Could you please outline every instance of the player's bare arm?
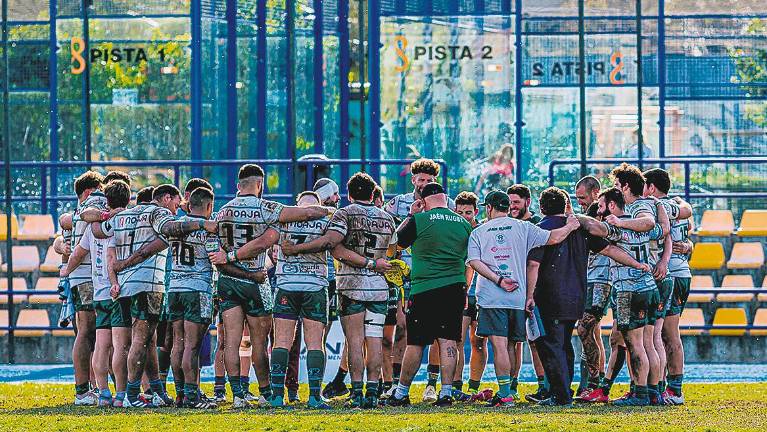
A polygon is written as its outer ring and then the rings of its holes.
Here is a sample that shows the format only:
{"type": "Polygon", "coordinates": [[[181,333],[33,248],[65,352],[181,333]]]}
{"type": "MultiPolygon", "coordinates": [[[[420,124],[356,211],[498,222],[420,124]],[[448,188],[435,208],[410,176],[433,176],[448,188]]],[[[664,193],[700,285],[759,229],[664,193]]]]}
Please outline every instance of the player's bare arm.
{"type": "Polygon", "coordinates": [[[73,228],[73,214],[69,212],[60,215],[59,220],[59,226],[60,226],[62,230],[72,230],[73,228]]]}
{"type": "Polygon", "coordinates": [[[649,264],[643,264],[638,262],[628,254],[622,249],[614,245],[609,245],[601,251],[599,253],[612,259],[618,263],[631,267],[635,269],[642,270],[648,273],[652,271],[649,264]]]}
{"type": "MultiPolygon", "coordinates": [[[[240,248],[235,250],[235,255],[236,261],[254,258],[265,252],[270,247],[276,244],[279,240],[279,233],[276,229],[269,228],[260,236],[250,241],[240,248]]],[[[217,265],[222,265],[232,261],[222,249],[216,252],[208,254],[211,263],[217,265]]]]}
{"type": "Polygon", "coordinates": [[[110,296],[114,299],[119,298],[120,288],[117,276],[117,272],[114,266],[117,260],[116,257],[116,251],[115,247],[107,247],[107,271],[111,286],[110,291],[110,296]]]}
{"type": "Polygon", "coordinates": [[[292,206],[287,206],[282,209],[279,216],[279,222],[283,223],[298,222],[320,219],[329,215],[331,211],[327,208],[319,205],[302,207],[292,206]]]}
{"type": "Polygon", "coordinates": [[[90,252],[79,245],[75,247],[74,252],[70,256],[67,262],[67,265],[63,267],[60,271],[60,277],[68,277],[71,273],[75,269],[80,265],[87,255],[90,252]]]}
{"type": "Polygon", "coordinates": [[[681,198],[678,196],[673,198],[674,202],[679,206],[679,212],[678,219],[683,220],[692,217],[692,206],[681,198]]]}
{"type": "Polygon", "coordinates": [[[662,231],[662,235],[665,237],[669,235],[671,227],[670,220],[664,206],[660,201],[656,201],[656,207],[658,214],[658,221],[661,227],[662,231]]]}
{"type": "Polygon", "coordinates": [[[660,280],[664,278],[668,271],[668,265],[671,255],[673,251],[673,242],[670,235],[668,235],[663,239],[664,243],[664,248],[663,253],[655,267],[653,274],[656,280],[660,280]]]}
{"type": "Polygon", "coordinates": [[[141,263],[160,252],[168,247],[168,244],[162,239],[158,238],[144,245],[136,251],[132,253],[129,257],[123,260],[117,260],[114,264],[115,271],[119,272],[127,268],[132,267],[141,263]]]}
{"type": "Polygon", "coordinates": [[[655,217],[649,213],[639,213],[636,218],[628,219],[618,217],[614,215],[608,215],[605,219],[606,222],[617,227],[631,230],[637,232],[646,232],[650,231],[655,227],[656,223],[655,217]]]}
{"type": "Polygon", "coordinates": [[[80,219],[88,223],[101,222],[105,221],[124,210],[124,208],[119,208],[113,209],[106,211],[93,207],[89,207],[89,208],[82,210],[79,214],[80,219]]]}
{"type": "Polygon", "coordinates": [[[69,246],[63,236],[58,236],[54,241],[53,245],[55,253],[66,256],[71,254],[71,250],[69,246]]]}
{"type": "Polygon", "coordinates": [[[607,237],[608,233],[607,229],[603,223],[591,217],[584,215],[576,215],[581,227],[592,235],[600,237],[607,237]]]}
{"type": "Polygon", "coordinates": [[[339,244],[330,251],[334,258],[348,265],[359,268],[366,268],[380,272],[384,272],[391,269],[391,264],[389,264],[387,260],[383,258],[379,258],[375,260],[365,257],[353,251],[348,249],[341,244],[339,244]]]}
{"type": "Polygon", "coordinates": [[[331,250],[332,249],[343,241],[343,237],[338,231],[329,230],[322,236],[309,242],[298,244],[294,244],[288,241],[284,241],[280,245],[282,251],[286,256],[290,256],[307,253],[313,253],[331,250]]]}
{"type": "Polygon", "coordinates": [[[540,263],[536,261],[528,259],[526,269],[527,284],[526,291],[526,298],[525,309],[528,313],[532,313],[535,306],[534,295],[535,289],[537,282],[539,271],[540,263]]]}
{"type": "Polygon", "coordinates": [[[213,233],[217,232],[217,222],[210,220],[205,221],[201,220],[192,220],[188,221],[171,221],[164,224],[161,229],[161,234],[167,237],[181,237],[192,232],[203,229],[209,232],[213,233]]]}
{"type": "Polygon", "coordinates": [[[510,278],[507,278],[497,274],[484,263],[480,260],[476,259],[469,262],[470,266],[481,276],[499,286],[507,292],[511,292],[519,288],[518,282],[510,278]]]}
{"type": "Polygon", "coordinates": [[[251,272],[243,269],[232,264],[224,264],[222,265],[218,265],[216,266],[220,272],[224,274],[238,279],[249,280],[256,283],[262,283],[266,280],[267,276],[266,271],[251,272]]]}

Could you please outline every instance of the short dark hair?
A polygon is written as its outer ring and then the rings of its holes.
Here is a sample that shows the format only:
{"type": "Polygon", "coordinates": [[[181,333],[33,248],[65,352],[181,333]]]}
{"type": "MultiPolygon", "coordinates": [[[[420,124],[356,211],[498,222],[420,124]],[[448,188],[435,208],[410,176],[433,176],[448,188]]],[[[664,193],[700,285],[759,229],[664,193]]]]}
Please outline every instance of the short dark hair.
{"type": "Polygon", "coordinates": [[[97,189],[101,186],[103,182],[103,178],[101,174],[95,171],[91,171],[89,170],[77,177],[74,183],[75,191],[78,198],[88,189],[97,189]]]}
{"type": "Polygon", "coordinates": [[[642,172],[636,166],[625,163],[613,169],[610,175],[622,185],[628,185],[632,194],[636,196],[642,196],[645,182],[642,172]]]}
{"type": "Polygon", "coordinates": [[[478,208],[478,204],[479,200],[477,195],[470,191],[462,191],[456,196],[455,201],[456,206],[461,205],[472,205],[475,209],[478,208]]]}
{"type": "Polygon", "coordinates": [[[367,201],[372,200],[374,190],[377,185],[373,178],[366,173],[361,172],[357,172],[347,181],[347,188],[352,199],[360,201],[367,201]]]}
{"type": "Polygon", "coordinates": [[[177,187],[171,184],[163,184],[156,187],[153,192],[152,196],[152,200],[158,200],[164,196],[169,194],[173,198],[181,195],[177,187]]]}
{"type": "Polygon", "coordinates": [[[542,215],[553,215],[565,213],[566,203],[569,198],[564,191],[556,187],[549,187],[542,192],[539,199],[539,204],[542,215]]]}
{"type": "Polygon", "coordinates": [[[251,177],[264,177],[265,175],[264,171],[259,165],[253,164],[244,164],[240,169],[238,175],[238,179],[240,180],[251,177]]]}
{"type": "Polygon", "coordinates": [[[423,173],[431,175],[435,177],[439,175],[440,171],[440,166],[434,160],[426,158],[421,158],[412,162],[410,168],[412,175],[423,173]]]}
{"type": "Polygon", "coordinates": [[[151,202],[155,187],[153,186],[146,186],[137,192],[136,200],[138,204],[146,204],[151,202]]]}
{"type": "Polygon", "coordinates": [[[383,189],[379,186],[381,185],[376,185],[373,192],[373,201],[374,201],[378,198],[380,198],[383,202],[384,198],[384,194],[383,189]]]}
{"type": "Polygon", "coordinates": [[[530,188],[523,184],[515,184],[506,189],[506,195],[515,194],[519,196],[524,199],[531,199],[531,193],[530,188]]]}
{"type": "Polygon", "coordinates": [[[300,201],[303,197],[307,196],[311,196],[316,199],[319,204],[322,204],[320,197],[316,192],[312,191],[304,191],[300,193],[299,193],[296,198],[296,202],[300,201]]]}
{"type": "Polygon", "coordinates": [[[612,187],[602,191],[599,195],[599,197],[604,199],[606,205],[611,202],[615,204],[618,208],[623,209],[625,208],[625,200],[623,194],[618,188],[612,187]]]}
{"type": "Polygon", "coordinates": [[[585,188],[587,193],[591,193],[595,190],[601,190],[601,185],[598,179],[593,176],[589,175],[581,178],[576,184],[576,189],[582,186],[585,188]]]}
{"type": "Polygon", "coordinates": [[[648,185],[653,185],[664,194],[668,194],[671,187],[671,182],[669,174],[666,170],[659,168],[656,168],[645,171],[643,174],[645,181],[648,185]]]}
{"type": "Polygon", "coordinates": [[[129,185],[125,182],[121,180],[112,180],[105,186],[104,191],[107,200],[107,204],[111,209],[122,208],[126,207],[130,201],[130,196],[131,194],[129,185]]]}
{"type": "Polygon", "coordinates": [[[186,184],[184,188],[184,192],[185,194],[193,192],[196,189],[201,187],[209,189],[211,191],[213,191],[213,187],[207,180],[200,178],[191,178],[186,184]]]}
{"type": "Polygon", "coordinates": [[[131,182],[130,175],[125,172],[121,171],[114,170],[109,172],[104,176],[103,183],[106,184],[114,180],[119,180],[125,182],[130,188],[131,182]]]}
{"type": "Polygon", "coordinates": [[[189,207],[196,209],[201,209],[205,207],[209,203],[214,202],[214,193],[210,189],[203,187],[198,187],[193,190],[190,195],[189,200],[189,207]]]}

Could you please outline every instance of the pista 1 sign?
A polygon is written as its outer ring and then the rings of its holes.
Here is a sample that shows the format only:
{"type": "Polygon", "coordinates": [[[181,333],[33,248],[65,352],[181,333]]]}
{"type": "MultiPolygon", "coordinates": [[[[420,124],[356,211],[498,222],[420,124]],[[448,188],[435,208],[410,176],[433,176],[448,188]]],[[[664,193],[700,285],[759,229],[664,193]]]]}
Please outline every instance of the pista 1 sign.
{"type": "MultiPolygon", "coordinates": [[[[143,61],[148,61],[148,56],[146,50],[141,47],[122,47],[118,48],[114,47],[110,49],[92,48],[88,50],[85,41],[79,37],[73,37],[70,42],[71,60],[72,64],[71,73],[77,75],[81,74],[85,70],[86,62],[94,63],[107,62],[133,64],[137,64],[143,61]],[[86,50],[88,51],[86,60],[86,50]]],[[[160,62],[164,62],[166,57],[165,49],[161,49],[157,52],[160,62]]]]}

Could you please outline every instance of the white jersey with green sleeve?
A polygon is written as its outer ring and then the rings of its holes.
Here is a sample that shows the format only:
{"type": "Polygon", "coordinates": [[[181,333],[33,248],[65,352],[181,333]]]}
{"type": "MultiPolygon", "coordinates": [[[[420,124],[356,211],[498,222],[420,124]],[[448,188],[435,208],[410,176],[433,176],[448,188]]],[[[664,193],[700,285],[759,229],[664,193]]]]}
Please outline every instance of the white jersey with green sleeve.
{"type": "Polygon", "coordinates": [[[80,241],[79,246],[88,251],[91,257],[91,271],[94,289],[94,301],[105,301],[111,299],[110,293],[111,283],[109,279],[107,260],[107,249],[114,246],[114,237],[110,237],[106,239],[100,239],[94,236],[90,225],[89,225],[80,241]]]}
{"type": "MultiPolygon", "coordinates": [[[[606,239],[612,242],[622,249],[640,263],[650,263],[650,232],[639,232],[628,229],[618,227],[602,222],[608,233],[606,239]]],[[[618,291],[644,292],[656,289],[656,284],[653,278],[652,274],[621,264],[611,260],[610,274],[613,287],[618,291]]],[[[630,216],[626,215],[620,217],[626,219],[630,219],[630,216]]]]}
{"type": "MultiPolygon", "coordinates": [[[[277,288],[287,291],[315,292],[328,287],[328,251],[295,255],[286,257],[279,249],[277,257],[276,273],[277,288]]],[[[321,219],[310,221],[294,222],[286,224],[282,224],[280,232],[280,243],[287,241],[296,244],[306,243],[322,236],[327,229],[330,219],[326,217],[321,219]]]]}
{"type": "MultiPolygon", "coordinates": [[[[668,265],[669,275],[673,277],[688,278],[692,277],[689,265],[689,255],[674,253],[672,254],[668,265]]],[[[671,238],[673,242],[686,242],[689,238],[690,224],[689,219],[678,219],[678,218],[671,221],[671,238]]],[[[668,197],[663,197],[662,202],[669,201],[676,203],[668,197]]]]}
{"type": "Polygon", "coordinates": [[[588,257],[587,274],[587,283],[592,284],[596,283],[605,284],[610,284],[610,270],[611,262],[610,258],[602,254],[590,252],[588,257]]]}
{"type": "MultiPolygon", "coordinates": [[[[139,205],[119,213],[102,225],[103,232],[114,237],[115,248],[118,261],[126,259],[135,251],[159,238],[168,243],[160,233],[165,224],[174,220],[173,214],[165,208],[152,203],[139,205]]],[[[165,249],[137,265],[124,269],[118,273],[118,279],[121,289],[120,296],[125,297],[134,295],[141,292],[165,292],[165,284],[166,262],[169,250],[165,249]]]]}
{"type": "MultiPolygon", "coordinates": [[[[90,208],[95,208],[103,211],[107,209],[107,199],[101,191],[94,191],[81,203],[79,203],[73,215],[72,224],[73,222],[73,228],[71,232],[70,243],[72,250],[79,244],[89,224],[80,218],[80,213],[84,210],[90,208]]],[[[72,287],[88,282],[92,282],[91,263],[91,258],[89,253],[84,258],[80,265],[71,272],[69,278],[70,283],[72,287]]]]}
{"type": "MultiPolygon", "coordinates": [[[[626,206],[626,213],[630,214],[632,218],[636,218],[642,214],[650,214],[656,222],[656,225],[651,232],[650,249],[650,259],[649,264],[654,267],[658,262],[664,251],[664,236],[662,236],[662,229],[660,225],[659,216],[654,198],[641,198],[626,206]]],[[[679,215],[680,208],[678,204],[672,201],[666,201],[660,200],[670,221],[675,220],[679,215]]]]}
{"type": "MultiPolygon", "coordinates": [[[[328,230],[336,231],[344,237],[342,244],[348,249],[358,254],[371,259],[385,258],[389,245],[396,244],[396,228],[394,220],[389,213],[370,204],[353,203],[335,212],[331,218],[328,230]]],[[[384,276],[372,270],[352,266],[342,261],[337,276],[337,292],[349,298],[360,301],[387,301],[389,296],[389,288],[384,276]]]]}
{"type": "MultiPolygon", "coordinates": [[[[215,219],[218,224],[218,237],[223,249],[228,253],[242,247],[250,241],[262,235],[269,229],[276,229],[279,233],[279,217],[285,205],[276,202],[262,199],[254,195],[239,195],[224,205],[219,211],[215,219]]],[[[266,254],[265,252],[252,259],[237,261],[234,265],[249,272],[256,272],[264,270],[266,261],[266,254]]],[[[241,280],[222,273],[221,277],[241,280]]]]}
{"type": "MultiPolygon", "coordinates": [[[[169,292],[199,292],[212,293],[213,266],[209,259],[206,244],[214,240],[218,250],[218,239],[216,234],[211,234],[204,230],[197,230],[179,237],[169,237],[172,264],[169,281],[169,292]]],[[[190,215],[186,215],[176,219],[181,222],[198,221],[205,221],[205,217],[190,215]]]]}

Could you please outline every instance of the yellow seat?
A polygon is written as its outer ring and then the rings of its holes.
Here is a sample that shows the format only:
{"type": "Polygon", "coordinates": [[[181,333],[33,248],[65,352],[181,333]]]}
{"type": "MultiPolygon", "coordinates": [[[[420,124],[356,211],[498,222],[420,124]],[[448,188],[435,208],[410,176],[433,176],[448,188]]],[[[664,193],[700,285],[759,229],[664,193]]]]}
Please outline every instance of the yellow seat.
{"type": "MultiPolygon", "coordinates": [[[[40,259],[37,247],[35,246],[13,246],[12,250],[13,264],[13,269],[14,273],[31,273],[38,269],[40,263],[40,259]]],[[[3,272],[7,272],[8,268],[7,264],[3,264],[0,268],[3,272]]]]}
{"type": "Polygon", "coordinates": [[[29,301],[32,304],[57,304],[61,303],[58,294],[38,294],[34,291],[57,291],[58,287],[59,279],[58,277],[39,277],[34,290],[30,292],[29,301]]]}
{"type": "MultiPolygon", "coordinates": [[[[754,326],[758,326],[767,327],[767,309],[763,308],[758,308],[755,314],[754,320],[752,324],[754,326]]],[[[749,331],[749,335],[756,336],[767,336],[767,329],[753,329],[749,331]]]]}
{"type": "MultiPolygon", "coordinates": [[[[759,293],[757,297],[757,301],[762,302],[767,302],[767,292],[763,292],[765,293],[759,293]]],[[[766,274],[760,287],[764,289],[767,288],[767,275],[766,274]]]]}
{"type": "MultiPolygon", "coordinates": [[[[747,326],[748,324],[746,316],[746,312],[744,308],[719,308],[716,311],[713,321],[713,327],[724,326],[747,326]]],[[[715,336],[742,336],[746,333],[744,329],[717,329],[715,328],[710,331],[710,335],[715,336]]]]}
{"type": "MultiPolygon", "coordinates": [[[[754,285],[752,275],[727,275],[723,277],[722,288],[731,290],[735,289],[754,290],[754,285]]],[[[719,302],[751,302],[754,298],[754,293],[724,293],[717,295],[716,300],[719,302]]]]}
{"type": "Polygon", "coordinates": [[[719,243],[696,243],[693,250],[689,265],[692,270],[718,270],[722,268],[725,262],[725,255],[723,246],[719,243]]]}
{"type": "MultiPolygon", "coordinates": [[[[0,215],[0,241],[6,241],[8,237],[7,234],[7,215],[3,211],[0,215]]],[[[11,213],[11,238],[17,238],[19,228],[17,219],[15,215],[11,213]]]]}
{"type": "Polygon", "coordinates": [[[68,328],[58,329],[52,330],[51,333],[53,336],[62,337],[74,337],[75,335],[74,328],[72,327],[66,327],[68,328]]]}
{"type": "Polygon", "coordinates": [[[703,331],[700,329],[687,329],[684,327],[693,326],[700,327],[705,325],[705,321],[702,308],[685,308],[679,319],[680,333],[682,335],[700,335],[703,331]]]}
{"type": "Polygon", "coordinates": [[[767,210],[746,210],[742,216],[740,224],[736,234],[741,237],[762,237],[767,236],[767,210]]]}
{"type": "Polygon", "coordinates": [[[600,322],[601,334],[604,335],[609,335],[611,332],[614,319],[613,316],[612,308],[609,308],[607,312],[603,317],[600,322]]]}
{"type": "Polygon", "coordinates": [[[761,268],[765,260],[763,247],[760,242],[741,242],[739,243],[735,243],[727,265],[727,269],[757,269],[761,268]]]}
{"type": "Polygon", "coordinates": [[[53,246],[50,246],[46,254],[44,261],[40,266],[40,271],[46,273],[58,273],[60,264],[62,260],[62,256],[55,251],[53,246]]]}
{"type": "Polygon", "coordinates": [[[695,275],[692,276],[690,292],[688,298],[688,303],[711,303],[714,299],[714,294],[709,292],[705,293],[695,292],[699,289],[712,289],[714,285],[713,277],[709,275],[695,275]]]}
{"type": "MultiPolygon", "coordinates": [[[[8,310],[2,309],[4,310],[0,310],[0,327],[9,327],[8,310]]],[[[4,329],[0,329],[0,336],[5,336],[8,332],[8,331],[4,329]]]]}
{"type": "Polygon", "coordinates": [[[735,229],[733,214],[730,210],[706,210],[703,215],[700,225],[696,231],[697,235],[705,237],[726,237],[731,235],[735,229]]]}
{"type": "Polygon", "coordinates": [[[38,327],[41,329],[18,330],[14,332],[15,336],[22,337],[39,337],[51,333],[46,327],[50,327],[50,321],[48,315],[47,310],[43,309],[22,309],[19,313],[16,325],[19,327],[38,327]]]}
{"type": "MultiPolygon", "coordinates": [[[[26,279],[18,277],[14,277],[12,284],[12,290],[14,291],[13,302],[15,304],[23,303],[22,302],[27,300],[28,288],[27,290],[26,279]]],[[[8,285],[6,276],[5,277],[0,278],[0,291],[8,291],[8,285]]],[[[8,294],[0,294],[0,304],[8,304],[8,294]]]]}
{"type": "Polygon", "coordinates": [[[37,241],[47,241],[54,237],[55,233],[54,221],[50,214],[41,214],[37,215],[27,215],[22,218],[22,223],[18,235],[18,240],[37,241]]]}

